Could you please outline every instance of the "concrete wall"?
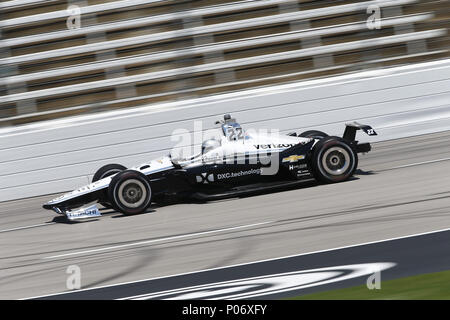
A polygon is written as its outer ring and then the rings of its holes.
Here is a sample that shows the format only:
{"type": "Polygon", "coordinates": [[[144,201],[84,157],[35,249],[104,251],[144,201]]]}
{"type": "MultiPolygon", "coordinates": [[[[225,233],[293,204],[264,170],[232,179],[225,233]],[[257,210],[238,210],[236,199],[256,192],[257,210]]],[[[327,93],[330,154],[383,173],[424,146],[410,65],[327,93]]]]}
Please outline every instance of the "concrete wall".
{"type": "Polygon", "coordinates": [[[194,127],[194,120],[201,120],[204,129],[214,128],[214,121],[222,117],[224,113],[230,113],[247,128],[276,128],[284,132],[318,129],[331,134],[342,134],[345,123],[354,120],[372,125],[379,133],[379,137],[360,139],[370,141],[384,140],[446,130],[450,130],[450,60],[431,63],[364,72],[332,78],[246,91],[224,95],[163,104],[130,110],[111,112],[4,129],[0,130],[0,201],[15,199],[70,190],[89,182],[96,169],[107,163],[119,163],[130,166],[168,153],[175,143],[171,138],[172,131],[182,128],[192,131],[194,127]]]}

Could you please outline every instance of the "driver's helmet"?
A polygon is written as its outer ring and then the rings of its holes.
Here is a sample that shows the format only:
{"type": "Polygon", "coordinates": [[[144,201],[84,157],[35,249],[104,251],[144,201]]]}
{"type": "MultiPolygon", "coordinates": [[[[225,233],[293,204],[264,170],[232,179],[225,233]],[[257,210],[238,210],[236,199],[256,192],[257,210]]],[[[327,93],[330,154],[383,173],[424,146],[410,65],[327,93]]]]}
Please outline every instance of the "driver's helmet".
{"type": "Polygon", "coordinates": [[[205,141],[202,143],[202,154],[204,154],[218,147],[220,147],[220,142],[214,139],[210,139],[205,141]]]}

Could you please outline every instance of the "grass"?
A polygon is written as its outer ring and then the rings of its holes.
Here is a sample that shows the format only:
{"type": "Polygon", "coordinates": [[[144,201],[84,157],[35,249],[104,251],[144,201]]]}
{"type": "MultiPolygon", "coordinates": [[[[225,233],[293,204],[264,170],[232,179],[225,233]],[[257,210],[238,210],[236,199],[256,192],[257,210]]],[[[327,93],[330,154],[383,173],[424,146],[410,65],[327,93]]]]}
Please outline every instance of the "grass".
{"type": "Polygon", "coordinates": [[[381,281],[381,289],[369,290],[366,285],[311,294],[290,298],[294,300],[378,300],[382,299],[391,300],[450,300],[450,270],[441,272],[426,274],[386,281],[381,281]]]}

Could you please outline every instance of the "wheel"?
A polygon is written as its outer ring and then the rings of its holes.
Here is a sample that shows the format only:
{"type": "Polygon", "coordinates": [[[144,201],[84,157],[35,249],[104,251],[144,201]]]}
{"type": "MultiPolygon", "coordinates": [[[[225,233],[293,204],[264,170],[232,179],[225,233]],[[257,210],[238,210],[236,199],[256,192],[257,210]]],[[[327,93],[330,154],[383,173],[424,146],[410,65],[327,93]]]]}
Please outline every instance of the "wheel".
{"type": "MultiPolygon", "coordinates": [[[[97,170],[93,177],[92,182],[95,182],[104,178],[118,173],[127,169],[125,166],[118,164],[108,164],[101,167],[101,168],[97,170]]],[[[109,204],[108,199],[107,192],[104,192],[101,196],[99,200],[99,202],[103,207],[108,208],[112,208],[110,202],[109,204]]]]}
{"type": "Polygon", "coordinates": [[[108,189],[108,197],[110,202],[114,209],[128,215],[143,213],[149,206],[151,202],[152,194],[150,184],[147,177],[141,172],[133,170],[125,170],[113,177],[108,189]]]}
{"type": "Polygon", "coordinates": [[[325,133],[317,130],[309,130],[304,132],[299,135],[300,137],[311,138],[322,139],[329,136],[325,133]]]}
{"type": "Polygon", "coordinates": [[[317,143],[313,151],[311,162],[313,172],[317,180],[327,183],[340,182],[346,180],[354,174],[358,164],[358,156],[354,149],[343,139],[339,137],[327,137],[317,143]]]}
{"type": "Polygon", "coordinates": [[[118,173],[127,169],[125,166],[118,164],[107,164],[98,169],[94,175],[92,181],[93,182],[100,180],[104,178],[118,173]]]}

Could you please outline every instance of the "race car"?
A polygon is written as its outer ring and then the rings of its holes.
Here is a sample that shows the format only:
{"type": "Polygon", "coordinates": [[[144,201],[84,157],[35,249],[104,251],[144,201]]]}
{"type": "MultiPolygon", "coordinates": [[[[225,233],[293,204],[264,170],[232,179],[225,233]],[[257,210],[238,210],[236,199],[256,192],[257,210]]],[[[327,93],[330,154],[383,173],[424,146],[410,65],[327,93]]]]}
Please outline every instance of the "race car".
{"type": "Polygon", "coordinates": [[[357,130],[361,130],[370,136],[378,135],[372,127],[355,122],[346,124],[343,137],[329,136],[324,132],[313,130],[301,133],[277,134],[259,134],[244,130],[238,122],[227,114],[222,120],[218,121],[220,137],[204,140],[198,154],[186,157],[180,157],[173,154],[128,169],[120,164],[108,164],[100,168],[93,176],[92,183],[65,194],[44,204],[43,207],[64,215],[70,220],[96,217],[101,215],[96,203],[128,215],[143,213],[155,202],[163,202],[168,199],[194,199],[205,201],[245,195],[253,192],[296,185],[308,179],[314,179],[321,183],[332,183],[344,181],[352,177],[358,165],[358,153],[368,153],[371,149],[370,143],[360,143],[355,140],[357,130]]]}

